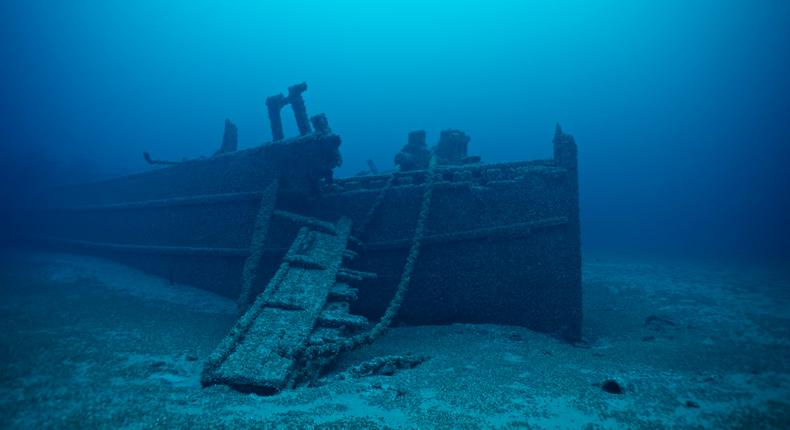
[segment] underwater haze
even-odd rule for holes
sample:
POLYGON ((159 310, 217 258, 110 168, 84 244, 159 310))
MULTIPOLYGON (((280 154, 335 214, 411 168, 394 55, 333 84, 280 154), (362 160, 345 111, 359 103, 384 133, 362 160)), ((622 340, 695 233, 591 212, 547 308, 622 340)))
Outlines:
POLYGON ((790 0, 256 0, 0 0, 0 429, 225 429, 761 429, 790 430, 790 0))
MULTIPOLYGON (((549 157, 554 124, 559 122, 579 143, 582 228, 585 250, 786 259, 788 248, 790 113, 790 4, 784 1, 460 1, 323 2, 85 1, 62 2, 10 0, 0 6, 2 112, 1 121, 3 202, 11 205, 33 187, 121 175, 148 169, 140 155, 145 150, 164 160, 210 155, 219 147, 225 117, 237 122, 242 149, 270 140, 264 100, 296 82, 308 82, 307 103, 309 113, 327 113, 332 129, 342 136, 343 165, 335 174, 348 177, 365 168, 368 157, 385 170, 412 130, 425 129, 432 145, 443 128, 460 128, 471 135, 470 151, 488 163, 549 157)), ((286 121, 286 134, 295 134, 291 118, 286 121)))

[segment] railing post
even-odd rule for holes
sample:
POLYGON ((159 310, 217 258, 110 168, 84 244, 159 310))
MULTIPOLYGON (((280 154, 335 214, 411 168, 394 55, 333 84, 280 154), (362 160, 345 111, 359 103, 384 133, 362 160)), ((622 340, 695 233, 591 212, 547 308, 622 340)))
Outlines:
POLYGON ((232 152, 236 151, 238 146, 238 130, 235 124, 229 119, 225 119, 224 131, 223 136, 222 142, 220 148, 216 154, 220 154, 232 152))
POLYGON ((558 165, 567 169, 576 175, 578 165, 577 158, 577 148, 573 136, 563 133, 561 126, 557 124, 555 129, 555 133, 553 141, 554 159, 558 165))
POLYGON ((290 103, 295 116, 296 123, 301 136, 308 135, 311 131, 310 123, 308 117, 304 100, 302 93, 307 90, 307 84, 303 81, 302 83, 289 87, 288 102, 290 103))
POLYGON ((276 94, 278 95, 267 97, 266 102, 272 135, 272 140, 277 141, 282 140, 284 137, 281 113, 282 108, 288 103, 286 97, 281 94, 276 94))
POLYGON ((329 133, 331 132, 326 115, 324 114, 320 114, 312 116, 311 120, 313 127, 317 133, 329 133))

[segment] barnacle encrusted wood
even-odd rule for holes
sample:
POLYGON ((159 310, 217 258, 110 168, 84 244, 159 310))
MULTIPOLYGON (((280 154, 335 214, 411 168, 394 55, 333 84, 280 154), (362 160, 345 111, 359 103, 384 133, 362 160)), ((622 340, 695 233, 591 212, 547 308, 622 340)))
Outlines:
MULTIPOLYGON (((322 232, 306 228, 302 228, 271 281, 207 361, 202 377, 203 385, 225 384, 241 390, 268 393, 276 392, 293 384, 300 353, 306 348, 317 324, 337 329, 342 328, 347 322, 360 320, 327 302, 343 258, 352 224, 348 218, 340 218, 333 232, 322 232), (322 312, 328 314, 325 320, 320 319, 322 312)), ((363 325, 367 322, 362 318, 363 325)))

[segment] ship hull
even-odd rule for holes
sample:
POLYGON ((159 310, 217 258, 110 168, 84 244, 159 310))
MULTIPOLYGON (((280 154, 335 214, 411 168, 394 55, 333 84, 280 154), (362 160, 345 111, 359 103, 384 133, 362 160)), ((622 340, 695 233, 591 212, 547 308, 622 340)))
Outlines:
MULTIPOLYGON (((581 337, 581 266, 575 157, 569 164, 555 142, 555 159, 490 165, 446 166, 436 169, 435 188, 419 257, 398 319, 405 324, 436 324, 462 322, 521 325, 574 340, 581 337)), ((51 200, 36 236, 49 246, 103 256, 180 283, 196 286, 232 298, 240 295, 242 267, 250 254, 250 243, 264 190, 272 178, 266 167, 272 158, 260 147, 99 183, 61 189, 51 200)), ((363 281, 353 311, 375 320, 385 309, 399 281, 413 236, 429 172, 415 172, 337 179, 319 195, 305 196, 285 187, 280 191, 268 230, 258 271, 260 280, 270 278, 302 225, 331 222, 347 215, 357 227, 359 257, 349 263, 354 269, 378 273, 378 278, 363 281)), ((252 287, 262 291, 266 282, 260 282, 252 287)))

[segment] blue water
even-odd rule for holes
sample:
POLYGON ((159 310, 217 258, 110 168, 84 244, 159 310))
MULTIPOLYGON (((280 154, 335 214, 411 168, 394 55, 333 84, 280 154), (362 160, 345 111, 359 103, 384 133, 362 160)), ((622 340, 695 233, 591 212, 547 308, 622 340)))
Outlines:
MULTIPOLYGON (((591 366, 578 374, 624 379, 638 400, 624 408, 636 414, 655 406, 657 416, 677 418, 673 401, 691 412, 727 418, 732 410, 781 428, 790 420, 790 406, 780 401, 790 383, 789 344, 790 178, 790 2, 783 0, 584 0, 235 1, 3 0, 0 4, 0 249, 14 232, 25 207, 58 186, 115 177, 150 170, 142 151, 170 161, 211 155, 220 147, 225 117, 238 125, 240 150, 271 140, 264 99, 302 81, 310 85, 305 97, 309 114, 326 113, 332 130, 342 137, 343 164, 334 173, 344 178, 366 169, 369 158, 386 171, 411 130, 427 130, 429 146, 435 144, 442 129, 461 129, 471 136, 469 151, 487 163, 551 158, 555 123, 574 136, 579 149, 580 210, 585 281, 585 336, 593 355, 580 357, 578 349, 507 328, 432 328, 431 336, 456 346, 468 342, 495 354, 481 357, 483 370, 461 371, 466 377, 502 367, 509 378, 527 374, 518 365, 576 361, 591 366), (741 398, 746 391, 755 405, 770 405, 749 416, 751 404, 715 403, 715 396, 741 398), (716 371, 705 369, 705 356, 716 356, 716 371), (700 260, 713 260, 713 270, 693 266, 700 260), (671 381, 649 379, 655 374, 668 375, 671 381), (649 403, 651 389, 662 400, 649 403)), ((228 310, 200 319, 189 306, 128 302, 111 287, 105 297, 93 284, 147 286, 151 280, 91 261, 10 263, 14 248, 0 260, 0 347, 0 381, 27 394, 16 413, 17 391, 0 389, 0 415, 21 428, 61 421, 39 394, 29 395, 38 380, 26 374, 53 370, 59 388, 74 385, 74 368, 36 367, 47 353, 58 358, 58 339, 80 339, 100 351, 102 343, 87 335, 75 321, 134 333, 149 330, 182 333, 178 342, 157 344, 168 366, 179 363, 167 376, 188 402, 202 402, 195 380, 201 361, 182 358, 194 334, 202 361, 234 321, 233 302, 213 303, 228 310), (60 302, 74 305, 73 314, 55 312, 60 302), (142 325, 139 315, 146 311, 157 324, 142 325), (86 285, 81 276, 110 273, 86 285), (35 415, 46 409, 53 414, 38 421, 35 415), (50 332, 54 344, 35 336, 50 332), (95 310, 111 309, 112 317, 95 310)), ((69 422, 57 427, 101 427, 118 422, 101 415, 93 421, 68 410, 69 422)), ((465 369, 461 351, 448 347, 429 366, 465 369)), ((135 343, 117 335, 111 347, 137 358, 148 342, 135 343)), ((148 376, 160 377, 159 356, 128 365, 148 376)), ((384 339, 384 346, 421 348, 417 334, 384 339)), ((242 402, 260 413, 258 401, 221 394, 212 405, 242 402)), ((559 412, 559 428, 574 428, 579 412, 559 412)), ((492 384, 490 380, 465 380, 447 392, 492 384)), ((495 386, 508 398, 522 390, 509 380, 495 386)), ((82 347, 68 342, 59 345, 80 364, 82 347)), ((441 405, 435 392, 419 392, 428 409, 441 405)), ((420 403, 384 383, 374 389, 420 403)), ((596 407, 616 412, 621 405, 604 398, 596 407)), ((292 117, 285 115, 285 135, 297 135, 292 117)), ((555 387, 553 376, 534 384, 541 389, 555 387)), ((157 296, 178 296, 157 283, 157 296)), ((181 408, 164 403, 170 391, 150 403, 181 408)), ((99 375, 118 378, 115 368, 99 375)), ((101 394, 120 401, 111 389, 101 394)), ((88 359, 104 363, 101 353, 88 359)), ((590 388, 581 376, 577 385, 590 388)))
POLYGON ((297 82, 308 81, 307 104, 310 113, 327 112, 332 128, 343 137, 341 177, 364 169, 367 157, 387 168, 410 130, 427 129, 432 143, 442 128, 461 128, 472 136, 471 150, 488 162, 548 157, 554 124, 559 121, 580 145, 582 223, 585 249, 670 253, 725 254, 757 258, 787 256, 790 176, 786 168, 790 153, 790 5, 783 1, 566 1, 542 2, 524 1, 262 2, 137 2, 91 1, 59 2, 6 0, 0 6, 0 15, 2 186, 5 203, 34 184, 112 176, 147 169, 140 155, 143 150, 171 159, 212 154, 219 145, 224 117, 238 123, 241 148, 270 140, 263 99, 297 82))

